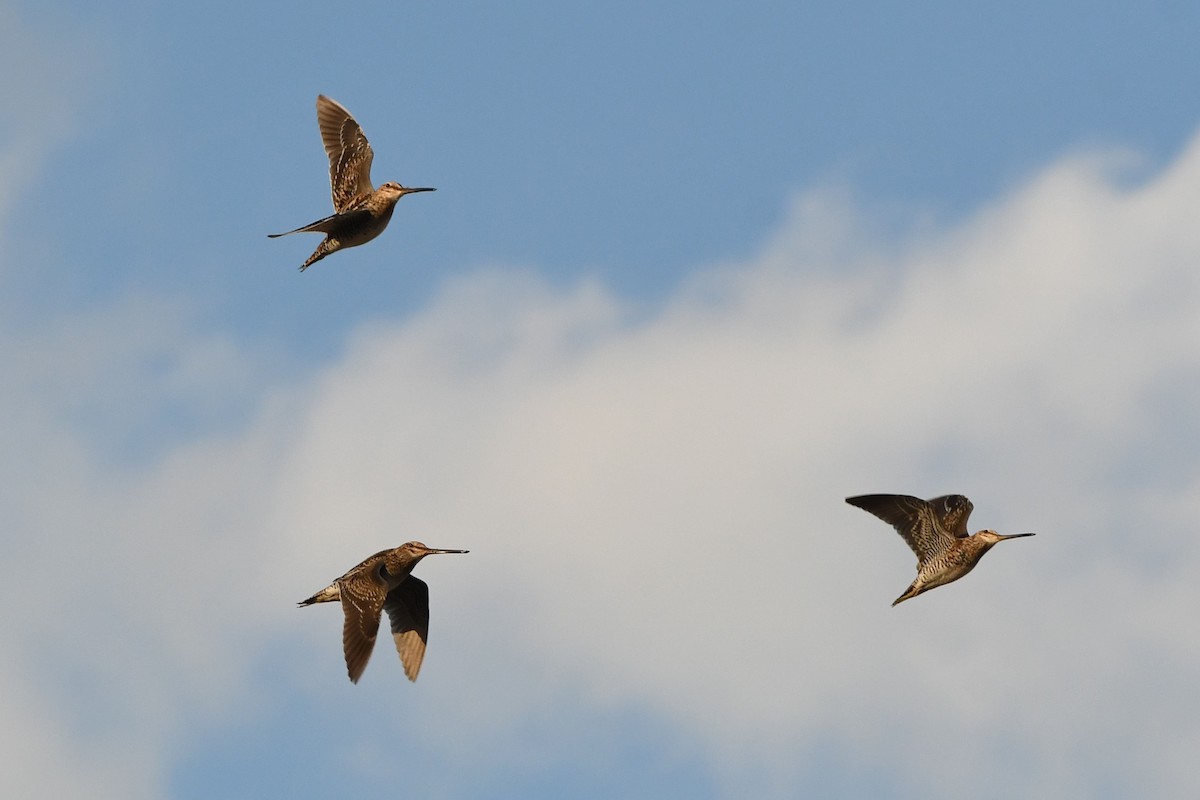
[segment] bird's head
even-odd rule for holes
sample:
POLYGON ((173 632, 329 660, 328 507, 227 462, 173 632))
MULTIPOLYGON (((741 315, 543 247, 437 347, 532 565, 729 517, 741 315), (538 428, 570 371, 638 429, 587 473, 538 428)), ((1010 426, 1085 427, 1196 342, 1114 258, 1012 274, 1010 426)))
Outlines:
POLYGON ((441 549, 431 548, 420 542, 416 541, 410 541, 398 548, 401 556, 410 560, 414 563, 426 556, 433 554, 455 554, 468 553, 468 550, 441 549))
POLYGON ((378 191, 386 192, 389 196, 395 196, 397 200, 405 195, 414 193, 436 191, 436 189, 431 187, 406 187, 394 181, 390 181, 380 186, 378 191))
POLYGON ((1008 535, 1003 535, 991 530, 984 530, 977 533, 976 536, 990 547, 1003 540, 1034 536, 1034 533, 1024 533, 1008 535))

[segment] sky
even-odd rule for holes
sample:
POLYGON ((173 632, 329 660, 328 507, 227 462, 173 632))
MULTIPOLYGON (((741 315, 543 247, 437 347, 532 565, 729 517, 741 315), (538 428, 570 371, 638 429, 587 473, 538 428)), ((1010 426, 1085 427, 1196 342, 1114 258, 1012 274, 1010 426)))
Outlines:
POLYGON ((1199 11, 1190 3, 668 3, 309 3, 0 3, 0 568, 9 601, 0 620, 0 796, 113 799, 320 798, 385 792, 425 798, 1180 797, 1200 794, 1200 637, 1190 611, 1200 605, 1200 108, 1199 11), (385 636, 358 686, 346 681, 337 606, 294 607, 369 554, 414 539, 471 554, 427 558, 415 572, 431 586, 431 635, 420 681, 409 684, 385 636), (383 236, 297 272, 319 237, 265 238, 328 215, 331 201, 313 103, 324 92, 353 112, 375 148, 374 179, 439 189, 403 200, 383 236), (869 492, 970 496, 973 528, 1039 534, 995 548, 968 578, 891 608, 914 574, 914 557, 887 525, 842 501, 869 492))

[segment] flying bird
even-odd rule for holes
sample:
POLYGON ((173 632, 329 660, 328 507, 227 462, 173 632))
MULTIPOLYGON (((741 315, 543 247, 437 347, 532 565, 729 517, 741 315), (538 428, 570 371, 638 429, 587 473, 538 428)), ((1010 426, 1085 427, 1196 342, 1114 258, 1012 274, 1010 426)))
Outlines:
POLYGON ((280 234, 270 234, 269 239, 301 232, 322 232, 327 236, 299 269, 303 271, 326 256, 341 249, 358 246, 374 239, 387 227, 399 199, 407 194, 434 191, 428 187, 406 187, 396 182, 388 182, 375 189, 370 180, 373 151, 359 124, 342 105, 323 95, 319 95, 316 104, 318 121, 323 143, 330 162, 330 180, 334 214, 295 230, 280 234))
POLYGON ((383 611, 387 611, 395 644, 406 675, 410 681, 415 681, 422 665, 428 633, 429 611, 429 592, 425 582, 411 575, 412 568, 426 555, 468 553, 468 550, 434 549, 412 540, 397 548, 381 551, 369 557, 323 589, 297 605, 302 607, 318 603, 340 601, 344 614, 343 644, 347 670, 351 682, 358 683, 374 647, 383 611))
POLYGON ((957 580, 971 571, 987 551, 1000 541, 1036 535, 1032 533, 1002 535, 990 530, 983 530, 968 536, 967 521, 973 509, 972 503, 964 495, 948 495, 926 500, 906 495, 874 494, 846 498, 846 502, 869 512, 892 525, 918 557, 917 578, 902 595, 893 602, 893 606, 929 590, 957 580))

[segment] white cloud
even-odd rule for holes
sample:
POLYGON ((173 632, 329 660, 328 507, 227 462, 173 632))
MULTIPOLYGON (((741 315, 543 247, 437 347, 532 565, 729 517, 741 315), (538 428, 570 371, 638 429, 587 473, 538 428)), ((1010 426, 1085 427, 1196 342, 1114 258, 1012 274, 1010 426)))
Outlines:
POLYGON ((1161 176, 1137 188, 1120 187, 1108 158, 1068 158, 961 226, 900 246, 871 239, 837 193, 805 195, 784 230, 756 257, 702 273, 656 313, 639 313, 593 284, 555 291, 527 272, 491 269, 450 284, 428 310, 402 323, 363 326, 338 362, 295 384, 255 376, 261 357, 186 330, 136 348, 105 324, 93 325, 125 388, 94 378, 109 407, 147 409, 193 396, 187 414, 205 419, 227 399, 188 391, 236 374, 236 395, 260 407, 250 419, 173 444, 148 467, 109 468, 111 445, 94 438, 32 367, 4 395, 4 412, 25 421, 2 466, 26 537, 14 544, 25 613, 4 632, 34 655, 3 673, 4 687, 34 698, 21 717, 51 720, 37 734, 73 753, 94 753, 116 730, 128 768, 145 781, 114 782, 106 796, 154 796, 193 723, 247 702, 247 669, 283 636, 303 636, 306 661, 288 665, 289 680, 315 695, 333 689, 303 676, 319 670, 342 689, 336 608, 295 611, 290 606, 372 551, 412 538, 474 552, 422 563, 435 603, 432 639, 421 684, 409 688, 383 646, 352 697, 421 704, 398 725, 418 727, 432 750, 494 766, 520 746, 508 733, 566 693, 600 709, 636 707, 699 740, 732 788, 746 777, 789 797, 819 745, 836 747, 847 768, 882 772, 899 791, 942 797, 969 795, 1089 797, 1112 785, 1145 797, 1195 794, 1200 640, 1185 612, 1200 600, 1200 554, 1191 533, 1200 492, 1197 427, 1189 420, 1200 394, 1196 208, 1200 206, 1200 147, 1193 146, 1161 176), (888 605, 911 581, 913 560, 894 533, 841 498, 864 491, 965 492, 976 502, 975 526, 1042 534, 995 550, 969 578, 894 609, 888 605), (86 700, 62 676, 104 689, 86 700))

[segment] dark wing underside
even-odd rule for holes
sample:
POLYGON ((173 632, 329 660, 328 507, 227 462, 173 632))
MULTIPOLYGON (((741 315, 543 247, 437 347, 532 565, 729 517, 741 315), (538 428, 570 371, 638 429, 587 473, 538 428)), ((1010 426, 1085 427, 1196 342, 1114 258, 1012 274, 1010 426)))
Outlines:
POLYGON ((419 579, 410 575, 402 583, 387 594, 383 607, 389 617, 396 648, 407 677, 412 681, 416 680, 422 664, 427 642, 429 615, 429 596, 427 584, 419 579))
MULTIPOLYGON (((944 502, 956 497, 967 500, 960 495, 937 498, 933 501, 943 504, 937 507, 928 502, 914 496, 878 494, 846 498, 846 502, 869 512, 892 525, 917 556, 919 564, 950 546, 953 539, 952 532, 943 526, 940 511, 946 507, 944 502)), ((970 512, 970 505, 968 500, 965 514, 960 510, 956 511, 959 517, 951 517, 963 527, 970 512)))
POLYGON ((319 95, 317 102, 318 121, 324 147, 330 162, 330 179, 332 199, 335 211, 340 212, 345 210, 351 199, 358 195, 373 193, 370 175, 373 158, 373 151, 360 126, 345 108, 335 101, 323 95, 319 95))
POLYGON ((343 213, 337 213, 316 221, 300 228, 285 233, 268 235, 268 238, 276 238, 300 232, 316 232, 336 235, 347 228, 357 228, 366 224, 366 218, 371 216, 369 211, 363 210, 354 210, 343 213))

